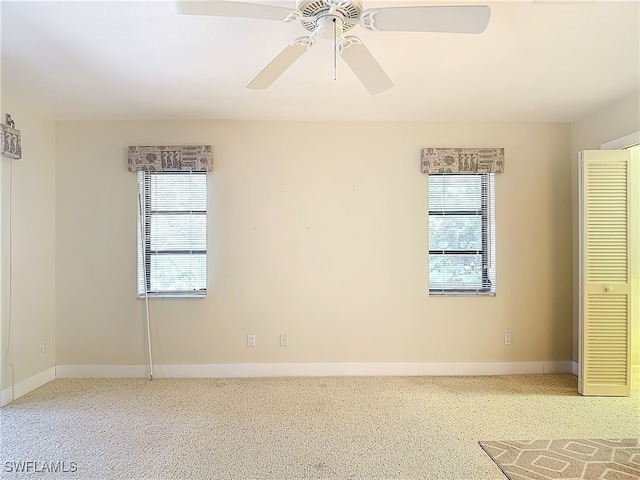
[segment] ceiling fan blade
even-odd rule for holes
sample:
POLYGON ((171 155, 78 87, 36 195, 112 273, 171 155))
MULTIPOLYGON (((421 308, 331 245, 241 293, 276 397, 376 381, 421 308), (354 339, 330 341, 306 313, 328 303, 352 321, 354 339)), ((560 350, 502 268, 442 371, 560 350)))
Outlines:
POLYGON ((179 14, 219 16, 226 17, 234 17, 253 18, 271 20, 284 20, 289 18, 291 12, 296 10, 277 6, 262 4, 217 0, 174 0, 173 5, 174 11, 179 14))
POLYGON ((341 39, 338 49, 340 54, 347 64, 369 92, 370 94, 375 95, 383 92, 391 88, 393 84, 382 68, 373 56, 357 37, 353 36, 349 36, 341 39))
POLYGON ((391 7, 365 10, 360 17, 363 28, 375 31, 402 31, 425 32, 461 33, 471 33, 476 34, 481 33, 487 28, 491 13, 489 6, 479 5, 468 5, 466 6, 417 6, 391 7))
POLYGON ((248 89, 266 89, 288 68, 313 45, 314 40, 307 37, 302 37, 295 40, 286 47, 261 70, 246 86, 248 89))

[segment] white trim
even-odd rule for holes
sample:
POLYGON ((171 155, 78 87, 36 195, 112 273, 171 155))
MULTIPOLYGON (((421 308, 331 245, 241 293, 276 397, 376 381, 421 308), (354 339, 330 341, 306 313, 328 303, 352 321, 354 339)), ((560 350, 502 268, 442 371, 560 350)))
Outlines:
POLYGON ((56 378, 56 367, 51 367, 43 371, 17 383, 12 387, 7 387, 0 392, 0 406, 4 406, 17 399, 52 381, 56 378))
POLYGON ((148 377, 148 365, 58 365, 56 368, 56 378, 137 378, 148 377))
POLYGON ((573 361, 572 363, 571 361, 571 372, 572 374, 577 376, 578 374, 578 362, 573 361))
POLYGON ((625 136, 605 143, 600 146, 600 150, 617 150, 640 144, 640 131, 638 131, 625 136))
POLYGON ((543 373, 547 374, 564 373, 573 373, 573 363, 575 362, 569 361, 552 361, 548 362, 544 362, 543 369, 543 373))
MULTIPOLYGON (((548 362, 468 362, 436 363, 402 362, 306 363, 267 363, 221 364, 154 365, 154 378, 227 378, 312 376, 458 376, 467 375, 471 376, 521 374, 572 373, 572 361, 550 361, 548 362)), ((57 371, 56 378, 144 378, 148 376, 148 367, 144 365, 59 365, 57 371)))

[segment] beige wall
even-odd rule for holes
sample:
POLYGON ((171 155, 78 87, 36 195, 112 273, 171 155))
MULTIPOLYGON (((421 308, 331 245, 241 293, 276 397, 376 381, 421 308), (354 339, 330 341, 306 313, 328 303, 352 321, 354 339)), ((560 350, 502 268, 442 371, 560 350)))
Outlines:
POLYGON ((640 130, 640 94, 636 94, 611 104, 605 108, 571 124, 571 142, 574 168, 577 164, 577 153, 582 150, 599 150, 602 144, 640 130))
MULTIPOLYGON (((142 302, 135 299, 135 175, 126 171, 127 144, 213 143, 217 162, 210 179, 210 234, 209 297, 202 301, 152 301, 154 349, 156 363, 303 362, 348 361, 486 361, 565 360, 576 357, 577 342, 572 328, 571 203, 577 153, 640 129, 638 94, 571 125, 547 124, 341 123, 233 122, 59 122, 55 122, 3 96, 2 113, 11 112, 23 134, 24 159, 14 162, 3 157, 0 172, 2 227, 1 288, 2 389, 57 364, 140 364, 146 361, 142 302), (497 179, 498 295, 494 298, 429 298, 427 294, 426 178, 419 173, 419 150, 424 146, 505 146, 508 170, 497 179), (9 237, 12 242, 11 349, 5 362, 9 329, 9 237), (257 348, 245 348, 246 333, 257 334, 257 348), (289 333, 289 348, 278 348, 278 333, 289 333), (513 346, 502 346, 502 332, 513 332, 513 346), (40 340, 48 341, 49 352, 40 354, 40 340), (9 224, 9 187, 13 218, 9 224)), ((638 342, 634 344, 633 363, 639 364, 638 342)), ((636 314, 633 329, 640 331, 636 314)))
POLYGON ((127 145, 162 144, 213 144, 216 166, 209 178, 209 296, 203 300, 155 300, 151 305, 155 363, 166 364, 259 362, 438 361, 518 361, 570 360, 572 343, 571 176, 569 125, 557 124, 329 123, 190 121, 142 122, 58 122, 56 141, 56 308, 57 364, 145 364, 144 303, 136 298, 136 176, 126 171, 127 145), (497 265, 497 296, 493 298, 430 298, 427 293, 427 252, 426 177, 419 172, 420 148, 427 146, 506 147, 506 173, 496 179, 497 265), (256 348, 246 348, 246 333, 256 333, 256 348), (278 334, 289 334, 289 348, 279 348, 278 334), (513 333, 513 346, 503 346, 503 332, 513 333))
POLYGON ((6 388, 54 366, 55 360, 55 257, 54 248, 55 222, 55 122, 2 95, 2 119, 4 124, 5 113, 10 113, 22 135, 23 159, 13 160, 3 156, 0 171, 2 177, 0 202, 1 210, 2 249, 1 268, 1 294, 2 343, 0 362, 2 362, 1 381, 2 388, 6 388), (43 354, 40 350, 42 339, 48 342, 48 351, 43 354))
MULTIPOLYGON (((571 125, 572 175, 572 191, 573 199, 572 220, 574 227, 573 243, 574 247, 574 278, 578 278, 577 194, 577 160, 578 152, 582 150, 599 150, 602 144, 625 136, 640 131, 640 94, 636 94, 610 105, 571 125)), ((635 307, 632 322, 632 351, 632 363, 636 365, 640 364, 640 310, 635 307)), ((578 350, 578 284, 574 283, 573 360, 577 362, 578 350)), ((634 305, 640 304, 637 285, 635 285, 634 305)), ((637 172, 633 180, 634 191, 640 187, 637 172)), ((636 221, 640 221, 640 206, 633 213, 636 221)), ((638 238, 632 242, 632 248, 637 248, 638 238)), ((640 265, 634 265, 637 277, 640 265)), ((640 259, 640 255, 633 251, 635 259, 640 259)), ((640 170, 640 166, 634 165, 635 171, 640 170)))

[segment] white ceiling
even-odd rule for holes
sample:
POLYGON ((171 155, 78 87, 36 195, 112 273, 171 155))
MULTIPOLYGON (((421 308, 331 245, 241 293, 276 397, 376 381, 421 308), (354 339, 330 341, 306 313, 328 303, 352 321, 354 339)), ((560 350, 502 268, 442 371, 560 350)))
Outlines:
MULTIPOLYGON (((292 39, 308 33, 298 24, 249 19, 186 16, 173 14, 169 1, 52 1, 38 2, 1 0, 2 23, 2 92, 29 104, 57 119, 120 119, 181 118, 324 120, 519 121, 570 122, 640 90, 640 3, 636 1, 594 1, 532 0, 489 2, 362 1, 365 9, 375 6, 483 3, 491 6, 492 16, 487 30, 481 35, 369 32, 357 27, 349 33, 360 37, 396 85, 390 91, 371 97, 340 58, 334 82, 331 42, 320 40, 266 91, 247 90, 244 85, 292 39)), ((294 0, 272 3, 294 7, 294 0)))

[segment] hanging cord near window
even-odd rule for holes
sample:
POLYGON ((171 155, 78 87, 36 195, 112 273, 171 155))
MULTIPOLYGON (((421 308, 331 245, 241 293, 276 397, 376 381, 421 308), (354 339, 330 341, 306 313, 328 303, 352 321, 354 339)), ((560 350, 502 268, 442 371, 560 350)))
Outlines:
POLYGON ((333 55, 333 80, 337 80, 337 52, 338 48, 337 31, 336 19, 334 16, 333 21, 333 38, 334 42, 333 55))
POLYGON ((12 220, 12 186, 13 182, 12 167, 13 162, 9 161, 9 210, 8 214, 9 234, 9 238, 8 253, 9 257, 8 264, 8 274, 9 280, 8 284, 7 307, 8 324, 7 333, 7 344, 3 361, 3 368, 6 362, 9 367, 11 377, 10 384, 11 397, 9 403, 13 402, 15 398, 15 372, 10 353, 11 349, 12 319, 12 288, 13 280, 12 265, 13 261, 12 240, 13 235, 12 220))
MULTIPOLYGON (((145 308, 146 324, 148 348, 149 372, 149 381, 153 380, 153 366, 151 341, 150 318, 149 308, 148 285, 148 274, 145 272, 144 285, 144 292, 145 308)), ((139 215, 141 236, 140 234, 143 266, 147 264, 145 243, 146 233, 145 229, 142 196, 140 192, 141 188, 139 183, 138 188, 138 193, 139 215)), ((146 267, 143 271, 147 272, 146 267)))

